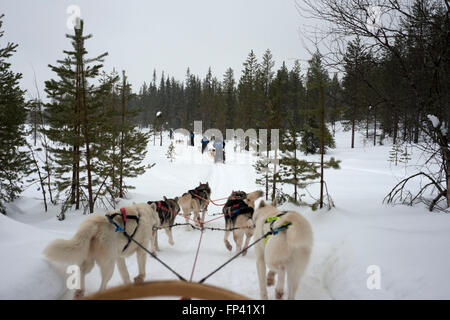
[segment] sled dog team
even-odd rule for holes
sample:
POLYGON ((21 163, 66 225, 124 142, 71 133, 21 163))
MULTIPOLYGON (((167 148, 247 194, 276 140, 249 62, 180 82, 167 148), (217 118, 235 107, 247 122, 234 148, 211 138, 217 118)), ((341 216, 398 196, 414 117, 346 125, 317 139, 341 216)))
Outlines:
MULTIPOLYGON (((126 285, 132 282, 124 259, 136 253, 138 265, 138 274, 134 279, 134 283, 143 283, 146 275, 146 263, 147 253, 130 240, 121 232, 117 232, 116 228, 121 228, 135 241, 147 248, 153 253, 159 250, 157 233, 157 229, 164 229, 168 236, 170 245, 174 245, 171 228, 177 215, 182 214, 188 223, 192 212, 197 225, 203 223, 210 199, 211 191, 208 183, 200 183, 198 187, 185 193, 180 197, 144 203, 136 203, 120 209, 107 211, 106 215, 93 213, 82 222, 74 236, 68 240, 58 239, 51 242, 44 250, 44 255, 51 261, 69 264, 77 264, 80 268, 80 289, 75 291, 74 298, 84 297, 85 277, 97 262, 101 273, 100 291, 105 289, 113 274, 116 263, 122 280, 126 285)), ((293 211, 279 211, 274 204, 268 204, 263 201, 255 209, 255 201, 264 195, 262 191, 247 192, 233 190, 223 208, 226 229, 224 239, 225 246, 230 252, 233 248, 227 237, 232 233, 237 253, 243 249, 245 254, 251 238, 257 239, 265 238, 255 244, 257 274, 259 279, 260 299, 267 299, 267 286, 273 285, 277 275, 277 283, 275 289, 275 297, 280 300, 283 296, 286 277, 287 281, 287 299, 294 299, 300 279, 306 268, 310 257, 313 240, 312 230, 308 221, 298 213, 293 211), (269 270, 266 275, 266 266, 269 270)))

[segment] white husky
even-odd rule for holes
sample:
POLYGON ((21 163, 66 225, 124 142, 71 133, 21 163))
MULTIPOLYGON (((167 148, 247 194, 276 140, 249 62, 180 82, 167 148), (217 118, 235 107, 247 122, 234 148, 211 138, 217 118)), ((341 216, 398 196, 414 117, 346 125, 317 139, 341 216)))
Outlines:
POLYGON ((274 205, 266 204, 262 201, 254 214, 255 228, 254 237, 260 238, 270 231, 274 231, 278 233, 271 235, 264 240, 259 241, 255 246, 257 262, 257 268, 261 299, 267 299, 267 286, 274 285, 274 277, 277 273, 278 279, 275 291, 277 300, 283 298, 285 277, 287 273, 288 299, 294 299, 298 286, 300 280, 308 264, 313 242, 313 235, 311 227, 308 221, 298 213, 293 211, 288 211, 280 212, 274 205), (270 268, 266 279, 266 264, 270 268))
POLYGON ((71 264, 77 264, 80 268, 80 289, 75 292, 74 298, 80 298, 84 295, 85 285, 85 275, 91 271, 96 262, 100 267, 102 279, 99 290, 104 290, 113 273, 116 261, 121 277, 125 284, 130 284, 130 278, 124 258, 136 253, 137 257, 139 273, 134 279, 135 283, 143 283, 145 276, 146 252, 139 247, 133 242, 127 239, 122 232, 116 232, 115 226, 108 220, 108 216, 138 242, 147 248, 151 241, 151 251, 155 252, 155 240, 152 234, 153 227, 159 226, 159 219, 155 204, 138 203, 120 210, 107 211, 107 216, 100 214, 93 214, 82 222, 73 238, 68 240, 58 239, 50 243, 45 249, 43 253, 49 260, 71 264))

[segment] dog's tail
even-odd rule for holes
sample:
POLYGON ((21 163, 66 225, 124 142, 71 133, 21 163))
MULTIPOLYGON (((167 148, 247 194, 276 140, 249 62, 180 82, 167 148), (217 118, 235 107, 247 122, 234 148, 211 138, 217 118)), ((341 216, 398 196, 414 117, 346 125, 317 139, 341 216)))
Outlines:
POLYGON ((252 201, 256 201, 256 200, 264 195, 264 192, 260 190, 258 190, 253 192, 252 192, 247 195, 247 199, 251 200, 252 201))
POLYGON ((88 219, 82 223, 74 236, 70 240, 58 239, 53 241, 44 249, 43 253, 49 260, 71 264, 80 264, 88 257, 91 240, 98 230, 98 224, 88 219))

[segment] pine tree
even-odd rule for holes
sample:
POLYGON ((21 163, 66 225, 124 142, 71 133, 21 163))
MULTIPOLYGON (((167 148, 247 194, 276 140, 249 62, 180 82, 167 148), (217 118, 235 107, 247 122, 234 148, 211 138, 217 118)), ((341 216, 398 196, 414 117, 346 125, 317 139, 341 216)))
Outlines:
POLYGON ((173 141, 169 144, 168 149, 166 154, 167 160, 168 158, 170 162, 173 162, 175 159, 175 148, 173 142, 173 141))
POLYGON ((406 167, 408 163, 412 158, 411 157, 412 154, 408 151, 408 147, 405 143, 404 149, 400 155, 400 156, 398 160, 399 162, 404 164, 405 166, 406 167))
POLYGON ((60 219, 65 219, 64 213, 73 203, 79 210, 81 202, 85 204, 91 214, 94 209, 95 149, 98 144, 96 135, 98 126, 106 120, 102 116, 102 112, 100 95, 106 89, 93 85, 94 81, 99 75, 103 60, 107 53, 102 54, 94 58, 86 58, 87 52, 85 48, 85 41, 93 36, 91 35, 83 36, 84 21, 80 21, 79 29, 74 28, 74 34, 65 36, 72 40, 73 51, 63 51, 68 56, 63 60, 58 60, 58 66, 48 65, 58 76, 59 80, 50 80, 45 83, 45 89, 50 101, 46 106, 46 120, 49 126, 45 131, 49 139, 53 141, 52 156, 56 162, 55 174, 56 183, 59 195, 64 194, 63 204, 61 212, 60 219))
MULTIPOLYGON (((6 214, 4 203, 12 201, 17 198, 23 189, 23 180, 30 172, 30 159, 27 153, 23 148, 26 143, 25 138, 26 134, 25 123, 27 115, 26 105, 24 99, 24 91, 19 88, 19 81, 23 76, 19 73, 14 73, 11 69, 11 65, 7 60, 16 52, 17 44, 12 43, 8 43, 6 47, 0 48, 0 212, 6 214)), ((4 15, 0 15, 0 40, 4 35, 2 28, 3 23, 2 19, 4 15)))
POLYGON ((283 131, 282 140, 281 139, 280 149, 282 153, 280 161, 280 182, 283 184, 293 185, 294 189, 294 195, 289 197, 292 202, 297 203, 300 201, 299 188, 302 188, 302 182, 309 179, 314 179, 318 177, 317 172, 311 171, 309 163, 303 160, 298 159, 298 152, 300 148, 300 135, 292 119, 289 122, 289 129, 283 131))
POLYGON ((235 126, 245 129, 252 128, 253 120, 258 109, 261 96, 260 87, 258 82, 259 70, 260 66, 252 49, 243 65, 244 69, 242 71, 242 75, 239 81, 238 88, 238 101, 239 107, 235 115, 235 126))
POLYGON ((400 154, 402 151, 399 145, 398 145, 394 143, 389 153, 389 155, 388 162, 392 162, 396 167, 399 161, 400 154))
POLYGON ((236 97, 236 89, 235 87, 236 83, 234 77, 234 72, 232 68, 228 68, 224 74, 222 83, 224 100, 224 109, 226 113, 226 117, 227 119, 226 123, 228 128, 233 128, 234 115, 236 111, 237 98, 236 97))
POLYGON ((358 124, 364 117, 364 112, 368 112, 369 103, 366 99, 365 91, 367 89, 364 81, 367 77, 367 71, 370 60, 370 56, 366 51, 366 47, 361 42, 360 38, 358 37, 353 41, 349 42, 344 58, 345 75, 343 79, 344 95, 344 99, 348 107, 344 115, 346 120, 345 125, 351 128, 352 133, 351 138, 351 148, 354 148, 355 144, 355 136, 358 124))
POLYGON ((330 82, 328 73, 323 66, 321 55, 317 51, 309 61, 309 66, 307 74, 307 80, 306 84, 307 88, 307 100, 308 106, 307 110, 300 112, 306 119, 304 128, 302 134, 302 139, 301 150, 305 152, 305 154, 314 154, 320 152, 325 153, 327 148, 334 148, 335 144, 334 139, 326 126, 326 112, 325 107, 327 102, 325 93, 326 89, 330 82))
MULTIPOLYGON (((120 107, 121 112, 119 129, 120 127, 119 145, 118 143, 119 150, 118 157, 119 161, 118 165, 119 185, 119 197, 124 198, 126 189, 134 189, 134 186, 128 185, 125 183, 125 179, 137 177, 145 172, 145 165, 141 164, 147 152, 147 146, 150 134, 139 130, 133 120, 139 114, 140 110, 130 107, 128 109, 126 104, 132 97, 131 86, 128 82, 124 70, 122 76, 122 85, 118 87, 118 93, 121 98, 120 107)), ((162 126, 159 127, 160 133, 162 130, 162 126)))

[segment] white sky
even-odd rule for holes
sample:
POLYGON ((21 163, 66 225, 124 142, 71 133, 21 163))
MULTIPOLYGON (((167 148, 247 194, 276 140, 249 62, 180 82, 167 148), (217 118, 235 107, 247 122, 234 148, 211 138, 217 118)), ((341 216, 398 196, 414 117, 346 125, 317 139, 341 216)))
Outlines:
POLYGON ((179 80, 184 80, 187 67, 195 74, 203 78, 211 65, 214 75, 221 80, 226 69, 231 66, 235 72, 235 79, 239 78, 244 60, 252 48, 259 59, 268 47, 272 52, 278 68, 284 60, 290 69, 295 59, 305 60, 309 59, 309 55, 303 46, 299 30, 305 23, 297 11, 294 0, 195 0, 186 1, 176 0, 163 1, 123 0, 119 1, 105 0, 69 0, 2 0, 0 13, 5 13, 3 29, 5 34, 0 43, 1 48, 5 45, 5 40, 19 44, 18 51, 10 61, 14 71, 23 73, 22 89, 27 89, 32 96, 36 95, 33 82, 33 67, 36 73, 41 95, 43 91, 44 81, 54 76, 47 64, 56 64, 56 60, 64 57, 63 50, 71 49, 70 41, 64 35, 69 32, 66 26, 69 15, 66 11, 69 5, 74 4, 81 8, 81 16, 85 22, 85 33, 92 33, 94 37, 86 42, 86 46, 90 57, 107 51, 109 55, 105 62, 105 71, 125 69, 135 91, 144 83, 151 81, 153 69, 157 70, 158 82, 162 70, 179 80))

